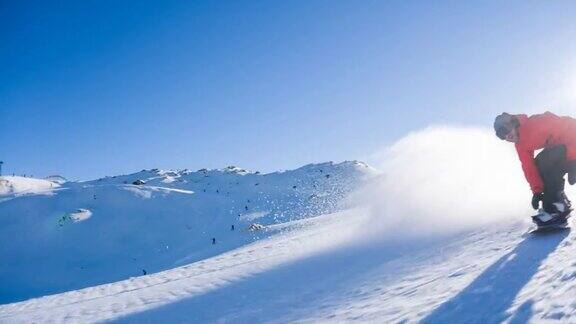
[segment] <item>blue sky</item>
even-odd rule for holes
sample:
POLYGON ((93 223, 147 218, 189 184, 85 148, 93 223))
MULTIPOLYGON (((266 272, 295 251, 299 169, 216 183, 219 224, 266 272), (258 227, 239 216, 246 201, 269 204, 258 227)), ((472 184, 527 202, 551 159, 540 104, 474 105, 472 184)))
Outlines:
POLYGON ((266 172, 330 160, 364 159, 408 133, 435 124, 477 125, 490 127, 495 114, 501 111, 534 113, 547 109, 564 114, 576 114, 576 2, 569 1, 162 1, 13 1, 0 4, 0 160, 5 161, 5 172, 41 176, 58 173, 73 179, 87 179, 150 168, 216 168, 233 165, 266 172))

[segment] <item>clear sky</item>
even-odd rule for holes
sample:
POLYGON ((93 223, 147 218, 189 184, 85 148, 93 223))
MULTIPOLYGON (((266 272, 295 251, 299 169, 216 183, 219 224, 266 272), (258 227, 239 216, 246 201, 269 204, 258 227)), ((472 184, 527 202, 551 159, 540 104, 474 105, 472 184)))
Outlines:
POLYGON ((87 179, 150 168, 217 168, 234 165, 265 172, 293 168, 312 162, 363 159, 412 131, 434 124, 478 125, 490 127, 495 113, 502 111, 535 113, 546 109, 576 116, 576 1, 156 1, 69 1, 1 1, 0 6, 0 160, 5 161, 5 173, 45 175, 61 174, 71 179, 87 179))

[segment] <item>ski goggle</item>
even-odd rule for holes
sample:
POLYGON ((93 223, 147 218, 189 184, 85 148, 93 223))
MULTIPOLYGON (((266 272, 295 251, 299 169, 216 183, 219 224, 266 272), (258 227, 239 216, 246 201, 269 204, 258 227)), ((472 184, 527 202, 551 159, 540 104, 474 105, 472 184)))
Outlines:
POLYGON ((512 130, 506 127, 499 127, 496 129, 496 133, 497 137, 503 140, 507 138, 506 137, 510 132, 512 130))

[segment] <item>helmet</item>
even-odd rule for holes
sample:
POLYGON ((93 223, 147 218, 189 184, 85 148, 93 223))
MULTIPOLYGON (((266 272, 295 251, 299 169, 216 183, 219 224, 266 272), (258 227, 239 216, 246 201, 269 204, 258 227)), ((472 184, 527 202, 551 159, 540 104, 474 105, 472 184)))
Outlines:
POLYGON ((509 132, 511 131, 519 125, 518 120, 515 116, 504 112, 496 117, 494 123, 494 129, 497 136, 501 139, 505 139, 509 132))

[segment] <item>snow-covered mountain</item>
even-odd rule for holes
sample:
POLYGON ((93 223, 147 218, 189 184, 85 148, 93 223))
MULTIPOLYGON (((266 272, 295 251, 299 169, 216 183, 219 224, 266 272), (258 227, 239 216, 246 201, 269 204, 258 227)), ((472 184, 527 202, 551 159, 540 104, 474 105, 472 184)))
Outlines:
POLYGON ((17 177, 0 177, 0 286, 0 304, 107 283, 153 273, 208 258, 244 245, 277 232, 284 228, 278 225, 340 210, 345 196, 376 171, 362 162, 344 162, 339 164, 328 163, 307 165, 296 170, 266 174, 247 171, 237 167, 229 167, 220 170, 168 171, 156 169, 84 182, 61 182, 62 178, 45 180, 17 177))
POLYGON ((60 187, 60 183, 51 181, 47 179, 39 179, 14 176, 4 176, 0 178, 0 201, 6 200, 10 197, 15 197, 32 194, 51 194, 55 188, 60 187))
POLYGON ((392 242, 367 240, 358 237, 369 222, 362 211, 349 210, 341 212, 270 226, 277 233, 209 258, 149 275, 138 276, 112 283, 0 306, 0 323, 60 322, 181 323, 215 322, 252 323, 323 322, 422 323, 518 323, 548 321, 575 322, 576 263, 572 260, 576 250, 576 235, 567 231, 541 236, 532 236, 527 233, 529 226, 524 222, 514 222, 442 237, 392 242))
MULTIPOLYGON (((63 322, 188 323, 211 322, 231 323, 344 322, 393 323, 475 323, 576 322, 576 234, 570 229, 544 235, 530 235, 529 210, 515 206, 525 206, 522 182, 516 187, 517 174, 509 174, 515 157, 500 153, 509 160, 498 160, 497 168, 478 169, 473 186, 459 178, 470 179, 466 162, 473 154, 449 155, 453 147, 434 146, 438 160, 429 154, 415 164, 413 151, 402 149, 384 174, 375 177, 372 169, 359 162, 311 165, 292 171, 262 175, 234 168, 193 172, 149 170, 137 173, 34 191, 22 185, 1 196, 0 213, 0 294, 5 304, 0 305, 0 323, 63 322), (359 186, 364 188, 352 197, 369 197, 370 204, 340 203, 359 186), (479 221, 473 219, 498 212, 502 215, 479 221), (456 209, 451 203, 455 197, 464 198, 456 209), (499 182, 499 192, 489 191, 499 182)), ((423 145, 446 142, 445 131, 427 131, 423 145), (430 132, 439 140, 430 142, 430 132)), ((479 135, 476 131, 460 133, 458 138, 468 143, 479 135)), ((568 188, 569 197, 576 197, 574 187, 568 188)), ((27 179, 2 179, 13 183, 27 179)))

